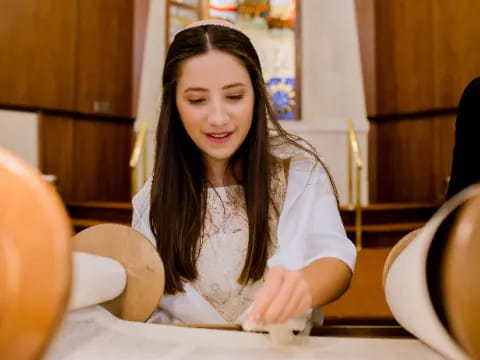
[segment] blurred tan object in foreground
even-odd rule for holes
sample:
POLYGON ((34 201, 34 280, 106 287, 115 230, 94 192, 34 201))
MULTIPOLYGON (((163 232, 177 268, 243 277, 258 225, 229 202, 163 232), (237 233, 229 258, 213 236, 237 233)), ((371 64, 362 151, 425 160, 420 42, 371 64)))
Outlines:
POLYGON ((70 221, 62 203, 53 186, 38 172, 12 154, 0 149, 0 196, 3 210, 0 214, 0 354, 2 360, 39 359, 45 353, 67 310, 77 310, 101 303, 103 307, 121 319, 144 322, 156 309, 164 288, 164 274, 163 265, 155 248, 145 237, 127 226, 112 224, 97 225, 75 235, 72 242, 70 221))
POLYGON ((68 217, 60 199, 52 186, 46 183, 38 172, 34 170, 26 163, 0 148, 0 196, 2 209, 0 219, 0 353, 2 359, 38 359, 53 336, 62 318, 66 308, 70 289, 71 263, 71 235, 68 217))
POLYGON ((384 285, 387 302, 396 320, 406 329, 421 340, 447 357, 453 359, 480 359, 480 260, 480 185, 473 185, 452 198, 442 206, 423 228, 407 235, 393 248, 386 262, 384 272, 384 285))

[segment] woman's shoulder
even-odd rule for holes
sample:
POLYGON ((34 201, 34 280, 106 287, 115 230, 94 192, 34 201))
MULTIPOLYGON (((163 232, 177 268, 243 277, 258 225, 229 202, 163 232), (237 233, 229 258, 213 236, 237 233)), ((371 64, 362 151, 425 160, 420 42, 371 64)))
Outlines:
POLYGON ((330 176, 324 161, 317 153, 314 147, 307 141, 299 137, 294 137, 292 142, 279 135, 273 135, 271 138, 271 153, 274 158, 288 167, 288 179, 299 181, 305 184, 328 180, 330 182, 330 176))
POLYGON ((143 186, 137 194, 133 197, 132 202, 133 207, 132 228, 137 231, 141 233, 145 236, 151 241, 154 246, 156 246, 156 240, 154 235, 151 230, 149 221, 150 211, 150 191, 152 184, 152 178, 150 177, 143 186))
POLYGON ((318 156, 314 147, 304 139, 297 136, 291 135, 287 138, 274 132, 271 132, 270 139, 271 155, 278 159, 294 161, 299 160, 308 160, 312 161, 316 160, 318 156))
POLYGON ((150 195, 152 183, 152 177, 149 177, 145 183, 142 187, 135 195, 132 200, 132 203, 134 212, 141 214, 145 213, 149 209, 150 203, 150 195))

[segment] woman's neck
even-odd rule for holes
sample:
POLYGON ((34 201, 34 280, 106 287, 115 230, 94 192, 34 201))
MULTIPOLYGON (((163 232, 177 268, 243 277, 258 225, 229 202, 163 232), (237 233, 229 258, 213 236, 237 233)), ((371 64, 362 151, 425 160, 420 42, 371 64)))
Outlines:
POLYGON ((217 187, 227 186, 237 184, 238 182, 232 172, 231 166, 229 168, 227 161, 223 162, 215 161, 216 162, 209 161, 207 164, 207 176, 210 186, 217 187))

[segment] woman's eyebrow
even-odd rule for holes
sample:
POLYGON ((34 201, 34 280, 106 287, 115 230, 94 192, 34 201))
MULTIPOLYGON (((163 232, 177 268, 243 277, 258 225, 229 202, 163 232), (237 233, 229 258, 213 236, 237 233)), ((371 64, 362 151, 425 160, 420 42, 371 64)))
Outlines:
POLYGON ((200 91, 207 92, 208 90, 204 88, 200 87, 190 87, 186 89, 185 88, 184 93, 186 93, 192 91, 200 91))
POLYGON ((227 89, 240 86, 242 87, 246 87, 246 85, 240 82, 235 83, 231 84, 230 84, 223 87, 222 89, 227 89))
MULTIPOLYGON (((191 92, 208 92, 208 89, 200 87, 190 87, 186 89, 185 88, 184 93, 191 92)), ((246 87, 246 85, 240 82, 236 82, 238 83, 234 83, 226 85, 222 87, 223 90, 232 88, 237 87, 246 87)))

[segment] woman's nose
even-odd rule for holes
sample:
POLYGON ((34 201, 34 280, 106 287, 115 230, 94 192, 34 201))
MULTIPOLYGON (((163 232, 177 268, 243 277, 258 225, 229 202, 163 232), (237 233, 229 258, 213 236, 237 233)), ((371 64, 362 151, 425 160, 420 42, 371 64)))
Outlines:
POLYGON ((213 103, 208 116, 208 121, 210 125, 217 127, 221 127, 225 125, 228 121, 228 114, 225 108, 222 103, 218 102, 217 103, 213 103))

